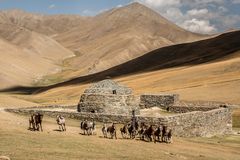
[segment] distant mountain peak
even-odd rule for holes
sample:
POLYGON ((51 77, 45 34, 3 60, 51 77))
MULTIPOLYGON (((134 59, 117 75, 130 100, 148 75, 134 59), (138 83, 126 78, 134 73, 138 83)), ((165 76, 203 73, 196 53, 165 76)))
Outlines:
POLYGON ((138 2, 134 2, 130 3, 126 6, 133 7, 144 7, 148 8, 146 6, 138 2))

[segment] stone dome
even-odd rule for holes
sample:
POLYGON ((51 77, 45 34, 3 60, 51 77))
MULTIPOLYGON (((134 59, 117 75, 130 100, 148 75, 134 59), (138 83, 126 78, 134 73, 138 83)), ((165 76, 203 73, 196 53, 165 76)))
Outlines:
POLYGON ((116 82, 110 79, 106 79, 108 80, 104 80, 97 83, 95 83, 83 92, 86 94, 111 94, 124 95, 128 95, 132 94, 132 89, 129 88, 119 84, 116 82))
POLYGON ((78 111, 81 112, 103 113, 106 114, 131 114, 132 110, 136 110, 138 108, 138 104, 136 103, 136 99, 134 95, 132 95, 132 89, 129 88, 125 86, 121 85, 114 81, 109 79, 98 82, 96 83, 95 83, 87 89, 84 92, 81 96, 78 106, 78 111))

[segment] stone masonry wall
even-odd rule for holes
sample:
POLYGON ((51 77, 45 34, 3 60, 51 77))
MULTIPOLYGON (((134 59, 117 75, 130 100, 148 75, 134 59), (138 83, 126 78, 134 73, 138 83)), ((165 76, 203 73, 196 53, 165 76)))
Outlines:
POLYGON ((168 109, 169 112, 180 113, 185 113, 197 111, 202 111, 206 112, 204 111, 209 111, 211 110, 220 108, 219 106, 213 107, 209 106, 209 107, 202 106, 202 107, 197 106, 191 107, 186 106, 174 105, 175 106, 170 106, 168 109))
POLYGON ((107 95, 101 94, 82 94, 80 101, 78 105, 78 111, 81 112, 92 112, 96 113, 115 114, 122 114, 127 115, 131 114, 131 113, 133 109, 138 110, 138 105, 139 104, 135 103, 135 97, 132 95, 116 95, 110 94, 112 95, 105 94, 107 95))
MULTIPOLYGON (((210 111, 204 112, 199 111, 174 115, 173 116, 151 117, 147 117, 137 116, 139 121, 145 122, 149 124, 162 124, 166 125, 173 130, 173 136, 187 137, 208 136, 212 136, 220 134, 227 134, 232 132, 232 110, 229 108, 221 108, 215 109, 210 111)), ((122 123, 129 122, 132 116, 117 115, 93 113, 87 113, 67 112, 49 111, 45 111, 39 108, 36 109, 32 108, 30 109, 5 109, 6 111, 21 114, 25 114, 29 115, 29 114, 37 112, 41 112, 45 115, 52 116, 50 117, 55 117, 60 114, 67 118, 82 120, 87 118, 93 118, 97 121, 102 122, 111 122, 122 123)))
POLYGON ((157 95, 151 94, 144 94, 146 95, 141 95, 140 98, 140 103, 139 105, 141 109, 155 107, 159 107, 163 109, 166 109, 170 106, 172 106, 179 101, 179 95, 175 94, 155 94, 157 95))
POLYGON ((213 136, 219 134, 228 134, 232 132, 232 110, 229 108, 220 108, 218 109, 217 109, 205 112, 200 112, 200 111, 181 114, 173 116, 168 116, 168 125, 172 128, 174 128, 174 132, 183 137, 202 136, 200 137, 213 136))

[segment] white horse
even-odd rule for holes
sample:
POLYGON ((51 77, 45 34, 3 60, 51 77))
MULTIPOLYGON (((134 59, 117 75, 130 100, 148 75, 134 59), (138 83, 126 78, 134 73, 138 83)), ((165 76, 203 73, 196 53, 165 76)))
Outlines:
POLYGON ((60 115, 58 115, 56 120, 58 125, 59 125, 59 129, 62 131, 66 131, 65 120, 66 119, 62 116, 60 115))

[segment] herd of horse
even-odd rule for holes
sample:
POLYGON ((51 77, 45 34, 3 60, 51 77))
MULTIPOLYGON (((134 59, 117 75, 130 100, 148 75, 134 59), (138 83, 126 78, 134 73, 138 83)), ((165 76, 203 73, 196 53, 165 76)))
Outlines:
MULTIPOLYGON (((121 134, 123 139, 132 139, 139 138, 140 140, 149 141, 154 141, 154 143, 159 142, 172 143, 172 130, 165 125, 147 125, 147 124, 143 122, 132 121, 130 122, 125 124, 119 130, 121 134)), ((86 119, 80 122, 80 128, 83 132, 82 135, 92 135, 96 134, 96 124, 94 120, 95 119, 87 120, 86 119)), ((37 114, 32 114, 29 119, 29 129, 35 131, 43 131, 42 126, 43 115, 39 113, 35 113, 37 114)), ((101 130, 104 138, 117 139, 117 130, 116 123, 112 123, 109 125, 106 123, 104 123, 101 130)), ((59 126, 59 131, 66 131, 65 119, 62 115, 58 115, 56 119, 56 121, 59 126)))

